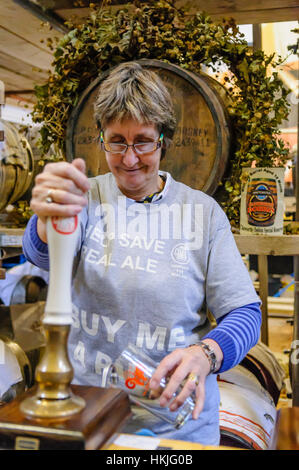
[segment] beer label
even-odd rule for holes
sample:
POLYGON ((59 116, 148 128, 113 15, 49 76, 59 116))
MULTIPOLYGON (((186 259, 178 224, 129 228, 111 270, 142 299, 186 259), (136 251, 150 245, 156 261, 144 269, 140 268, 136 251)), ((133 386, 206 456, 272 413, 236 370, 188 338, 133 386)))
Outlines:
POLYGON ((77 227, 78 223, 78 217, 77 215, 73 217, 66 217, 68 218, 62 217, 52 217, 51 219, 54 230, 60 234, 67 235, 74 233, 77 227))
POLYGON ((247 188, 246 207, 249 224, 255 226, 271 226, 274 224, 277 207, 277 187, 275 179, 265 178, 263 179, 253 178, 251 182, 249 183, 247 188))
POLYGON ((240 228, 240 234, 258 234, 279 235, 283 234, 284 195, 284 168, 244 168, 242 171, 241 182, 242 180, 241 199, 240 228))

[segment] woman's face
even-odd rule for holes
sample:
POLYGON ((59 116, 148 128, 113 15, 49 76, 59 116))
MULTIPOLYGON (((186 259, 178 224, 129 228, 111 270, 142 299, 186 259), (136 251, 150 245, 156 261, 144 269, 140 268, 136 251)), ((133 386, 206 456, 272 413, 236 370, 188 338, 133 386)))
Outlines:
MULTIPOLYGON (((149 153, 140 155, 136 153, 133 147, 128 147, 126 154, 115 154, 105 151, 106 160, 110 170, 115 177, 118 187, 126 196, 137 200, 149 195, 159 190, 161 182, 158 173, 161 155, 161 148, 149 153)), ((104 143, 124 143, 129 145, 159 140, 160 135, 155 125, 141 124, 129 119, 121 122, 113 122, 106 126, 103 133, 104 143)))

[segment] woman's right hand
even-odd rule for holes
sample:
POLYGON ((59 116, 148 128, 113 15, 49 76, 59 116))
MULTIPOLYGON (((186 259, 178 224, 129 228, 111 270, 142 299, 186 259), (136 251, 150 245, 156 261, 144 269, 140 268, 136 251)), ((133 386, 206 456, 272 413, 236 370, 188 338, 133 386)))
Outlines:
POLYGON ((45 166, 43 172, 37 175, 35 179, 35 185, 32 191, 32 197, 30 207, 38 217, 37 229, 40 239, 47 243, 46 230, 46 220, 48 216, 70 217, 78 214, 87 203, 86 194, 90 186, 87 176, 85 174, 85 162, 81 159, 75 159, 72 163, 64 162, 50 163, 45 166), (49 203, 45 202, 51 189, 51 198, 53 202, 49 203))

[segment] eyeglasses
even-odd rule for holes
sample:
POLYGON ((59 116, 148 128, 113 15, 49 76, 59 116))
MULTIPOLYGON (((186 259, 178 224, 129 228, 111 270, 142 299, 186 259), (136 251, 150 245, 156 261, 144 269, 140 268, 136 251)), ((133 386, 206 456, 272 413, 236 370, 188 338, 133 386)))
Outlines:
POLYGON ((134 151, 139 155, 153 152, 160 148, 161 148, 163 140, 164 135, 161 133, 158 141, 143 142, 139 142, 134 144, 129 145, 125 143, 120 143, 104 142, 103 131, 101 131, 100 135, 100 139, 101 145, 104 150, 109 153, 116 154, 125 154, 129 147, 133 147, 134 151))

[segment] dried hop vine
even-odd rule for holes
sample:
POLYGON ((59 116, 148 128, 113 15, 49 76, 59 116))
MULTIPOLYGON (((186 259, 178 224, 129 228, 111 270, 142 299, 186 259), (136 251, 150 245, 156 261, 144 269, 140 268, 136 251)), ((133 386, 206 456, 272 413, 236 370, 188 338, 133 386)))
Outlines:
POLYGON ((84 23, 75 27, 70 23, 66 23, 71 30, 55 45, 54 60, 54 72, 50 74, 47 83, 36 88, 37 103, 33 111, 33 121, 42 123, 41 134, 41 149, 45 156, 53 143, 64 155, 67 122, 73 108, 77 105, 80 95, 86 88, 100 73, 121 62, 145 58, 162 60, 179 66, 197 73, 202 71, 203 66, 208 66, 215 70, 219 61, 227 65, 230 75, 225 84, 231 103, 228 109, 231 118, 235 136, 235 148, 230 158, 229 173, 222 183, 215 196, 222 205, 233 226, 238 226, 241 183, 240 179, 242 167, 250 167, 254 161, 257 167, 282 166, 287 159, 288 149, 279 137, 279 126, 288 114, 287 90, 276 72, 268 73, 282 63, 282 58, 275 59, 273 55, 268 56, 261 50, 254 51, 249 46, 232 19, 214 23, 206 13, 189 14, 187 8, 176 8, 174 0, 168 1, 160 1, 141 3, 135 1, 127 8, 123 8, 116 11, 104 6, 99 8, 92 4, 90 15, 84 23))

